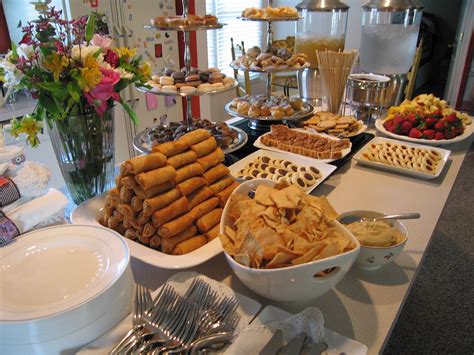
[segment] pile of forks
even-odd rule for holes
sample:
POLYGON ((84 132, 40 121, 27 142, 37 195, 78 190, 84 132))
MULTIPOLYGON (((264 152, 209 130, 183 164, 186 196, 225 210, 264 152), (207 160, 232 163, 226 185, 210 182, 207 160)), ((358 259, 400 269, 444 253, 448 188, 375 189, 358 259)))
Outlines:
POLYGON ((211 347, 215 349, 221 348, 233 338, 234 331, 240 320, 240 316, 236 313, 239 303, 234 297, 226 296, 220 296, 212 290, 210 285, 200 277, 195 277, 184 296, 179 295, 170 283, 165 283, 153 301, 149 289, 137 284, 136 289, 133 314, 133 326, 127 334, 111 351, 110 355, 137 354, 165 355, 195 354, 204 349, 211 347))

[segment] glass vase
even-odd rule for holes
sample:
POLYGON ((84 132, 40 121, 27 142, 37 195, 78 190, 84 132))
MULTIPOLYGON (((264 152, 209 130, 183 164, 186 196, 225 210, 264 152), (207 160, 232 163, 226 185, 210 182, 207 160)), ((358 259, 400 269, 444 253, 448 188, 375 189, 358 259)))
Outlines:
POLYGON ((69 116, 62 120, 48 119, 48 129, 52 144, 64 179, 69 192, 74 202, 78 205, 83 202, 110 189, 114 182, 114 108, 110 107, 103 115, 95 113, 73 116, 69 116))

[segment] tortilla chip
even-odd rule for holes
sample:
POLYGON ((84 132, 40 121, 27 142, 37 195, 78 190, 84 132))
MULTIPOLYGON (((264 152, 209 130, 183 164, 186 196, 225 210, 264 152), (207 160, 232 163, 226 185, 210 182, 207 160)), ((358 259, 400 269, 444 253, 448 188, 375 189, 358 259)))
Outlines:
POLYGON ((219 234, 219 237, 223 248, 229 255, 234 256, 236 253, 236 249, 234 244, 227 234, 219 234))
POLYGON ((247 231, 239 248, 238 254, 246 254, 250 255, 250 257, 254 259, 254 264, 258 264, 260 265, 263 259, 263 255, 264 253, 262 247, 258 241, 250 231, 247 231))
POLYGON ((235 230, 234 230, 230 227, 226 225, 224 231, 227 237, 230 238, 233 243, 235 243, 236 238, 236 234, 235 230))
POLYGON ((277 252, 274 256, 272 260, 266 265, 266 268, 276 268, 283 264, 289 264, 292 260, 296 258, 296 256, 292 254, 281 252, 277 252))
POLYGON ((291 262, 293 265, 297 265, 309 262, 313 260, 319 253, 320 255, 320 248, 316 247, 314 247, 301 256, 297 258, 292 260, 291 262))
POLYGON ((282 237, 272 229, 268 227, 261 229, 255 234, 255 238, 257 239, 261 246, 263 250, 263 256, 265 260, 272 260, 277 252, 278 246, 284 246, 284 241, 282 237))
POLYGON ((311 245, 309 241, 302 237, 298 236, 294 239, 293 250, 305 253, 310 249, 311 249, 311 245))
POLYGON ((247 254, 236 254, 235 256, 234 254, 234 259, 240 264, 249 267, 251 267, 251 259, 249 255, 247 254))
POLYGON ((337 218, 338 216, 339 215, 331 205, 328 200, 325 196, 321 196, 320 198, 319 196, 319 204, 324 214, 327 218, 328 221, 331 221, 337 218))
POLYGON ((248 200, 250 199, 247 195, 236 193, 238 194, 232 194, 229 199, 228 204, 229 202, 229 206, 228 217, 231 219, 232 223, 236 223, 234 222, 239 218, 241 214, 240 209, 238 203, 240 201, 248 200))
POLYGON ((273 206, 274 202, 270 199, 270 195, 275 189, 263 184, 261 184, 256 188, 255 193, 254 201, 255 201, 260 204, 266 206, 273 206))
POLYGON ((312 261, 319 260, 321 259, 330 257, 342 253, 342 249, 340 249, 338 243, 331 243, 325 247, 321 252, 312 259, 312 261))

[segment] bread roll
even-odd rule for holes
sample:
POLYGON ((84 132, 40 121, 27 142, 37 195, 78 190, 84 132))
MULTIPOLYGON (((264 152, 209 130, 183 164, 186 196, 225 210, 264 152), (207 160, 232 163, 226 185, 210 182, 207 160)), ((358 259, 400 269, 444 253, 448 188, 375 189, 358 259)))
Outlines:
POLYGON ((191 238, 181 242, 173 249, 172 254, 175 255, 181 255, 189 253, 199 248, 207 243, 207 241, 206 237, 202 235, 198 235, 198 236, 191 237, 191 238))
POLYGON ((155 152, 150 154, 144 155, 128 160, 123 163, 125 167, 129 173, 136 174, 147 171, 162 167, 166 165, 166 160, 167 160, 166 156, 159 152, 155 152))

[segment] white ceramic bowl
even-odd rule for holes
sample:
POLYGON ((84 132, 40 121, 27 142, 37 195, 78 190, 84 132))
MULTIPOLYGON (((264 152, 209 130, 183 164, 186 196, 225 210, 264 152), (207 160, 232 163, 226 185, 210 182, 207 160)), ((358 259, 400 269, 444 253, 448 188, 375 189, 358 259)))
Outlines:
MULTIPOLYGON (((359 252, 360 244, 350 232, 338 222, 334 220, 333 225, 337 230, 350 239, 356 244, 356 248, 343 254, 312 262, 300 265, 274 269, 257 269, 244 266, 238 263, 229 255, 224 251, 225 255, 230 266, 240 280, 250 289, 261 296, 278 301, 289 301, 291 302, 312 300, 322 295, 334 287, 343 277, 352 265, 356 258, 359 252), (314 276, 320 272, 331 268, 335 269, 327 275, 322 277, 314 276)), ((255 189, 258 185, 263 184, 270 186, 274 185, 274 181, 263 179, 253 179, 242 184, 232 193, 239 193, 246 194, 250 191, 255 189)), ((220 225, 220 232, 223 233, 225 226, 229 224, 228 217, 229 204, 227 204, 224 209, 220 225)))
MULTIPOLYGON (((361 244, 360 248, 360 252, 354 264, 357 268, 365 270, 374 270, 379 268, 384 265, 391 263, 401 252, 405 246, 408 238, 408 232, 406 226, 398 220, 394 220, 390 221, 386 221, 392 226, 402 233, 405 237, 401 243, 388 247, 379 247, 365 246, 361 244)), ((383 216, 386 214, 378 212, 365 210, 354 210, 356 211, 351 211, 341 214, 339 218, 340 219, 348 215, 354 215, 367 218, 374 218, 383 216)))
POLYGON ((10 244, 0 249, 0 293, 2 297, 0 308, 0 353, 32 353, 58 354, 71 352, 101 335, 109 330, 129 313, 133 294, 133 277, 130 267, 130 254, 126 243, 120 235, 108 229, 101 227, 74 225, 63 225, 39 230, 26 234, 10 244))

